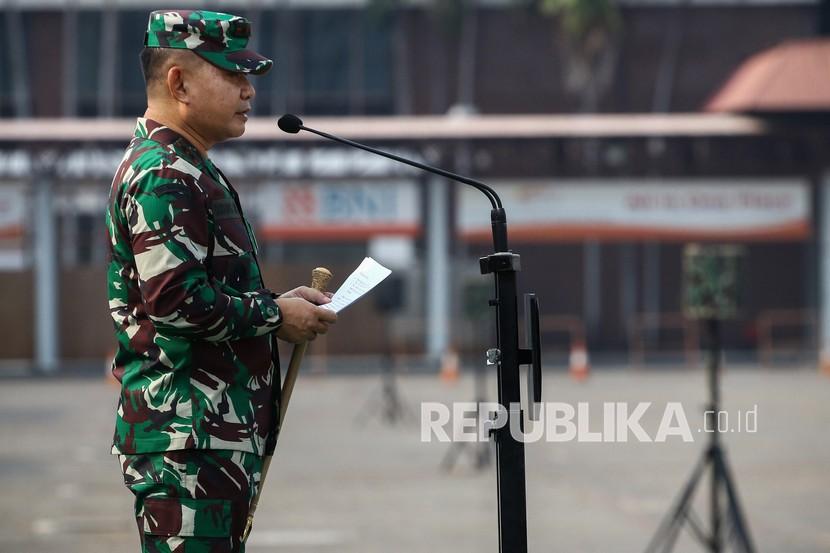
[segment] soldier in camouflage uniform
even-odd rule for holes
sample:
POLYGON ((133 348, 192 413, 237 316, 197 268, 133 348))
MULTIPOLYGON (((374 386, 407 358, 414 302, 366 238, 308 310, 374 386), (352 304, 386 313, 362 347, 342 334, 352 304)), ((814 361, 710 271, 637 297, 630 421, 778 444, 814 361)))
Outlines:
POLYGON ((265 288, 257 261, 257 244, 233 187, 205 153, 216 143, 243 134, 254 91, 246 75, 265 73, 273 61, 246 49, 251 24, 241 17, 206 11, 161 11, 151 13, 141 60, 147 86, 148 106, 112 182, 106 221, 109 235, 108 297, 118 343, 112 371, 122 384, 112 453, 118 454, 127 487, 134 493, 136 519, 144 552, 212 553, 245 551, 240 541, 250 502, 258 487, 263 456, 274 451, 280 378, 275 336, 297 344, 325 332, 337 315, 317 305, 331 301, 327 296, 306 286, 278 295, 265 288))

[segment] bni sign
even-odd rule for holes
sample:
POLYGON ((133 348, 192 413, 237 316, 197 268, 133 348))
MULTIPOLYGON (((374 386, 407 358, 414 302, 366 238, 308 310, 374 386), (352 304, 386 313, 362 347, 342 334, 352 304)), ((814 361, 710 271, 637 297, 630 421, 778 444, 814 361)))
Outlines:
POLYGON ((416 184, 408 180, 333 180, 329 181, 300 181, 267 185, 260 189, 258 202, 260 231, 266 239, 294 240, 352 240, 365 239, 377 235, 398 235, 413 236, 420 232, 419 216, 420 212, 419 196, 416 184))

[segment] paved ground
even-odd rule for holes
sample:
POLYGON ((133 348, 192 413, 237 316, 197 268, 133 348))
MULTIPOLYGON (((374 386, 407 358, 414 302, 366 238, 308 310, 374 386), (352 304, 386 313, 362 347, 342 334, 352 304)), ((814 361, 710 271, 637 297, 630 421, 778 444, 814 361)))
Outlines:
MULTIPOLYGON (((383 424, 373 411, 365 422, 355 420, 366 400, 379 389, 377 376, 328 377, 312 376, 299 381, 248 551, 344 552, 497 552, 495 476, 492 468, 477 472, 468 457, 461 457, 451 473, 438 469, 450 446, 441 443, 421 444, 418 422, 394 426, 383 424)), ((538 443, 527 446, 529 530, 530 552, 641 552, 694 464, 705 442, 699 433, 706 385, 702 371, 608 371, 594 373, 586 384, 573 382, 563 375, 548 375, 545 384, 545 401, 589 402, 591 431, 602 429, 602 401, 654 402, 642 424, 653 437, 667 401, 682 402, 696 441, 686 444, 676 438, 666 443, 538 443)), ((131 494, 122 486, 116 461, 108 455, 116 390, 111 385, 94 379, 5 380, 0 384, 0 553, 107 553, 137 551, 137 538, 131 517, 131 494)), ((738 412, 758 406, 757 433, 732 433, 727 437, 728 452, 759 552, 830 552, 830 378, 808 370, 764 370, 742 368, 729 370, 724 380, 724 405, 735 427, 738 412)), ((400 379, 402 393, 415 410, 422 401, 463 401, 472 399, 472 383, 468 378, 450 386, 431 376, 405 376, 400 379)), ((701 551, 683 538, 676 551, 701 551)))

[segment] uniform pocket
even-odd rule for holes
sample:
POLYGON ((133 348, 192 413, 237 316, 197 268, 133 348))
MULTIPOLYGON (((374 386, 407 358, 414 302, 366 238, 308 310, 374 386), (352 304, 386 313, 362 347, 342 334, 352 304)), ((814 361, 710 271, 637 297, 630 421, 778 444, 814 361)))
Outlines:
POLYGON ((253 248, 246 225, 239 210, 238 211, 234 198, 223 198, 210 201, 210 209, 214 222, 214 236, 215 242, 214 255, 237 255, 243 252, 250 252, 253 248))
POLYGON ((143 528, 146 535, 215 538, 222 538, 230 536, 232 524, 231 505, 230 500, 212 499, 165 498, 148 498, 144 499, 143 528))
POLYGON ((214 252, 214 256, 229 255, 238 255, 244 252, 250 252, 254 249, 249 237, 246 225, 241 217, 234 217, 236 218, 215 219, 214 235, 215 243, 214 252))

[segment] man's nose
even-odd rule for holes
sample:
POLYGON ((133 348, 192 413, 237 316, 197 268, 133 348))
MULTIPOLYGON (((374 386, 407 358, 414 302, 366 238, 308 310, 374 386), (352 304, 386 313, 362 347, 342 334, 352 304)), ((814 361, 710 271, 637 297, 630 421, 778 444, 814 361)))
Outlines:
POLYGON ((249 80, 246 77, 245 83, 242 89, 241 95, 242 99, 246 100, 250 100, 254 98, 256 94, 256 90, 249 80))

